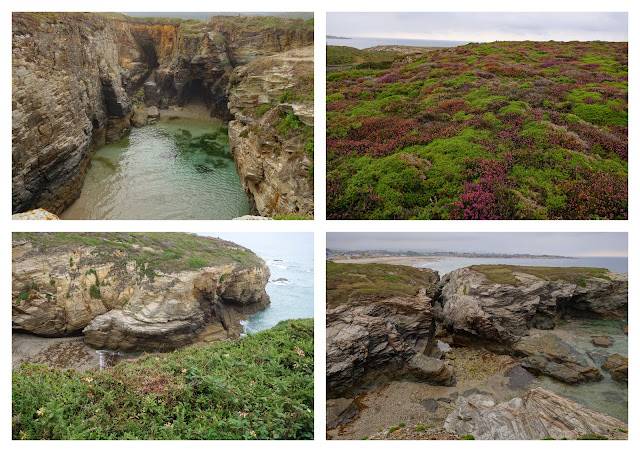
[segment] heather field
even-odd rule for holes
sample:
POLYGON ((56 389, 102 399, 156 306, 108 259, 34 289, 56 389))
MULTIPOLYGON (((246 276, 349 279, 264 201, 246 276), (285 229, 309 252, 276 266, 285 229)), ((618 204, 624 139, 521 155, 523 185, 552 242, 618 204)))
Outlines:
MULTIPOLYGON (((374 63, 327 74, 327 219, 627 219, 628 198, 628 97, 628 43, 606 42, 526 42, 476 44, 394 58, 384 65, 378 57, 374 63)), ((366 61, 366 52, 357 56, 366 61)))

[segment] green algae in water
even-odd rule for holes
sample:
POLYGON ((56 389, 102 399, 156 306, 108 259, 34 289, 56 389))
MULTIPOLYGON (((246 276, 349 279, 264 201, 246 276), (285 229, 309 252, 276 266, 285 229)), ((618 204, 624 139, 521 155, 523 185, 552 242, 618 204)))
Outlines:
POLYGON ((240 183, 230 151, 227 128, 209 119, 161 118, 157 124, 132 130, 128 136, 96 151, 86 177, 80 198, 61 215, 61 219, 228 219, 249 214, 249 205, 240 183))

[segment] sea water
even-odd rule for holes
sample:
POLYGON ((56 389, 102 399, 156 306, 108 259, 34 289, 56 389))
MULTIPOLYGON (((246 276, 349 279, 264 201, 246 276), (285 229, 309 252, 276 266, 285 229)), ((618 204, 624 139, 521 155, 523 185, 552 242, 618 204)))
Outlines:
POLYGON ((94 153, 79 199, 60 215, 61 219, 184 219, 232 219, 249 213, 249 205, 240 183, 230 152, 228 137, 220 121, 209 119, 180 118, 168 116, 160 118, 157 124, 134 129, 123 139, 105 146, 94 153), (202 142, 197 141, 206 134, 214 139, 202 142))
POLYGON ((198 232, 198 234, 216 236, 237 243, 250 249, 265 260, 270 270, 271 275, 266 287, 266 292, 270 297, 271 303, 269 307, 249 317, 249 321, 245 326, 245 333, 252 333, 273 327, 280 321, 289 319, 314 318, 314 270, 313 247, 313 233, 208 233, 198 232))

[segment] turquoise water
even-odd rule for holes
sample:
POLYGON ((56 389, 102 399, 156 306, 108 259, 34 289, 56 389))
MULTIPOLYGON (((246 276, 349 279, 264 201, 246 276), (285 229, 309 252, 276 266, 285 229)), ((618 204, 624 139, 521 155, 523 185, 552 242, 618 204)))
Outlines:
POLYGON ((201 119, 162 117, 157 124, 133 129, 127 137, 107 145, 95 152, 83 186, 80 198, 61 215, 61 219, 118 219, 122 220, 169 219, 230 219, 249 213, 249 205, 240 183, 230 152, 228 137, 220 122, 208 119, 201 119))
MULTIPOLYGON (((576 385, 569 385, 548 377, 538 377, 530 387, 541 386, 560 395, 574 400, 594 410, 606 413, 623 421, 628 422, 628 383, 615 381, 611 379, 609 372, 600 369, 604 379, 598 382, 583 383, 576 385)), ((573 321, 558 325, 557 328, 570 332, 574 341, 570 344, 584 352, 597 352, 609 354, 617 353, 628 358, 628 336, 622 332, 623 322, 585 319, 579 321, 573 321), (594 346, 591 341, 592 337, 603 335, 613 338, 614 342, 612 346, 607 348, 602 348, 594 346)), ((589 364, 600 368, 600 364, 589 359, 589 364)))
POLYGON ((218 237, 235 242, 252 250, 265 260, 271 272, 271 276, 266 288, 271 300, 271 305, 266 309, 250 316, 245 328, 248 333, 252 333, 272 327, 282 320, 314 317, 314 271, 313 248, 313 233, 212 233, 198 232, 199 235, 208 235, 218 237))

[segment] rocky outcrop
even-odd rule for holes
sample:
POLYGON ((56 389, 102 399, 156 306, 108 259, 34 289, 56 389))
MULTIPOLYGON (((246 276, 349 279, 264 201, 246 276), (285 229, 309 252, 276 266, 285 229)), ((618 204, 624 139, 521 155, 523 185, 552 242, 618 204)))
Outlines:
POLYGON ((330 398, 352 394, 369 385, 377 384, 398 377, 405 377, 442 385, 449 385, 453 383, 453 373, 445 361, 424 355, 433 335, 435 318, 431 306, 431 298, 418 296, 416 297, 396 297, 375 301, 352 301, 327 311, 327 393, 330 398))
MULTIPOLYGON (((227 86, 234 68, 262 57, 313 44, 313 23, 290 19, 234 17, 214 17, 209 23, 166 19, 151 20, 137 19, 118 14, 64 13, 13 13, 13 213, 42 207, 58 215, 79 196, 92 150, 120 137, 129 129, 133 102, 156 107, 166 107, 171 104, 186 105, 193 101, 204 102, 213 114, 223 119, 233 119, 227 108, 227 86)), ((139 116, 135 121, 141 126, 144 122, 139 116)))
POLYGON ((107 22, 95 15, 64 13, 13 13, 12 57, 12 113, 13 213, 41 207, 58 215, 77 199, 91 155, 91 149, 103 145, 107 139, 115 139, 128 130, 131 111, 131 103, 123 88, 115 30, 107 22))
POLYGON ((532 328, 553 330, 557 316, 624 319, 627 315, 627 298, 628 286, 627 275, 608 272, 601 277, 585 277, 580 284, 559 279, 546 279, 512 266, 513 282, 499 283, 492 281, 483 272, 467 267, 450 272, 442 280, 442 301, 443 307, 441 318, 444 325, 453 332, 456 340, 461 343, 469 341, 484 341, 494 347, 509 347, 532 328))
POLYGON ((129 234, 130 240, 113 234, 106 238, 83 238, 72 234, 59 238, 51 234, 36 235, 22 234, 13 240, 13 329, 53 338, 83 331, 88 344, 94 347, 118 350, 165 350, 180 347, 196 341, 202 336, 215 336, 220 339, 238 337, 242 330, 239 320, 269 305, 269 298, 265 291, 270 273, 266 263, 249 251, 229 242, 212 242, 207 239, 191 238, 169 234, 151 245, 148 239, 141 240, 145 245, 135 245, 139 235, 129 234), (193 265, 177 256, 174 251, 166 252, 174 241, 187 240, 216 252, 216 256, 206 263, 195 260, 201 268, 193 269, 193 265), (163 271, 155 267, 168 259, 170 267, 163 271))
MULTIPOLYGON (((535 268, 510 266, 498 268, 478 266, 459 269, 448 274, 442 280, 442 309, 439 316, 444 326, 453 333, 454 342, 463 345, 481 346, 490 350, 510 354, 518 358, 521 365, 533 373, 547 375, 568 383, 599 380, 604 378, 597 368, 591 365, 587 356, 569 344, 557 333, 543 330, 553 330, 558 317, 588 317, 621 319, 627 316, 627 275, 608 272, 599 273, 589 273, 589 269, 557 269, 559 277, 546 277, 535 274, 535 268), (499 283, 491 279, 488 274, 503 280, 499 283), (578 279, 579 283, 566 280, 561 277, 578 279), (587 276, 596 274, 600 277, 587 276)), ((546 269, 553 274, 554 269, 546 269)))
POLYGON ((618 381, 628 381, 628 358, 625 357, 619 354, 615 354, 608 356, 602 367, 606 371, 610 373, 612 379, 618 381))
POLYGON ((514 355, 521 357, 519 363, 524 368, 537 375, 541 374, 550 376, 566 383, 573 384, 585 381, 597 381, 604 378, 597 367, 590 365, 586 355, 564 341, 555 333, 551 331, 531 331, 529 336, 523 337, 514 347, 514 355))
POLYGON ((537 440, 548 438, 573 440, 596 435, 613 439, 627 439, 627 424, 605 414, 596 412, 576 402, 559 396, 550 391, 539 388, 528 391, 523 396, 497 405, 492 399, 485 395, 478 394, 458 399, 458 407, 446 418, 445 429, 459 435, 472 435, 478 440, 537 440))
POLYGON ((229 88, 229 109, 235 119, 229 123, 229 138, 237 170, 244 190, 250 202, 252 214, 265 216, 292 215, 313 216, 313 134, 314 114, 313 91, 313 47, 309 46, 258 59, 234 71, 229 88))

